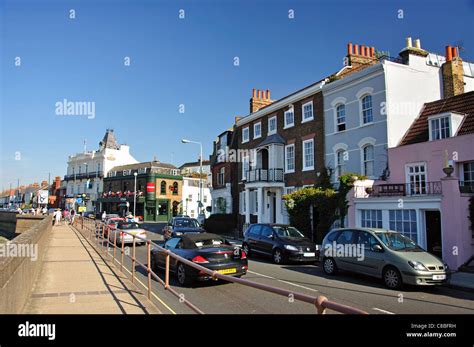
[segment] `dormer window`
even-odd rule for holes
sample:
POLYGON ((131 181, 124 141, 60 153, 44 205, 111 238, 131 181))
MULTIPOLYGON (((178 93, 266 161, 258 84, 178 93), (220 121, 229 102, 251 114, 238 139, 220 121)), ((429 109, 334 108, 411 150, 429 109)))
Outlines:
POLYGON ((457 132, 462 123, 464 115, 451 112, 435 115, 428 118, 429 130, 429 140, 432 141, 448 138, 456 135, 457 132))
POLYGON ((431 141, 436 140, 447 138, 451 136, 450 133, 450 124, 449 117, 438 117, 440 118, 430 119, 430 139, 431 141))

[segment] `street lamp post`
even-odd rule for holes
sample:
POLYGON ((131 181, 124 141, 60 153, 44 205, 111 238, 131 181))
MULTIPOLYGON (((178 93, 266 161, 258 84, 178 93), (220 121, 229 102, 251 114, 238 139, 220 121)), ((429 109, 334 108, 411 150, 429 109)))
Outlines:
POLYGON ((202 163, 203 151, 202 144, 201 142, 191 141, 186 139, 182 139, 181 142, 187 144, 185 143, 189 143, 198 144, 200 147, 200 168, 199 187, 199 195, 198 210, 200 215, 202 212, 202 197, 203 193, 202 180, 202 173, 203 175, 202 167, 202 163))
POLYGON ((138 176, 137 172, 134 172, 134 198, 133 213, 135 218, 136 216, 136 196, 137 192, 136 188, 137 184, 137 174, 138 176))

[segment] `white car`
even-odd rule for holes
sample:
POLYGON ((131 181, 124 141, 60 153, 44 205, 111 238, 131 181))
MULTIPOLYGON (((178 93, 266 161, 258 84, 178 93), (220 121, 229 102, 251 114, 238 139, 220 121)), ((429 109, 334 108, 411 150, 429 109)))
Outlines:
POLYGON ((141 228, 138 223, 134 222, 118 222, 116 229, 111 229, 108 236, 109 239, 113 244, 115 237, 117 245, 125 244, 129 244, 133 243, 134 237, 135 235, 135 242, 138 246, 138 244, 145 244, 147 239, 147 235, 145 230, 141 228))

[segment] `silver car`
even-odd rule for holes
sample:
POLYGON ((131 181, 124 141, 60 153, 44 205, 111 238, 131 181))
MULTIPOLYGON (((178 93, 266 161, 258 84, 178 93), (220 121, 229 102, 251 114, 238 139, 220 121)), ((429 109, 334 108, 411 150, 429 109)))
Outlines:
POLYGON ((437 285, 445 283, 448 278, 448 267, 440 259, 424 250, 410 239, 398 232, 385 229, 365 228, 347 228, 331 230, 323 240, 320 258, 323 269, 326 274, 332 275, 341 270, 363 274, 383 279, 386 286, 391 289, 400 288, 403 284, 416 285, 437 285))
POLYGON ((118 222, 116 228, 110 229, 108 236, 109 240, 112 242, 116 241, 117 245, 133 243, 135 238, 135 244, 142 244, 146 243, 147 237, 146 230, 140 228, 139 224, 135 222, 127 222, 118 222))

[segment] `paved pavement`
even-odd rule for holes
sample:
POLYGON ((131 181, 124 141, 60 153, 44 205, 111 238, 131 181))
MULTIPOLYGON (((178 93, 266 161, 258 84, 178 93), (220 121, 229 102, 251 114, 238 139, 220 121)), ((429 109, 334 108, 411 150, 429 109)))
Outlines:
MULTIPOLYGON (((250 258, 249 263, 249 272, 245 278, 251 280, 316 296, 323 295, 334 301, 361 309, 373 314, 427 313, 432 314, 474 314, 474 294, 447 287, 408 287, 401 291, 387 290, 379 280, 359 275, 343 274, 334 277, 326 276, 320 267, 313 265, 276 265, 264 258, 250 258)), ((311 305, 290 300, 287 298, 234 283, 207 282, 199 283, 188 288, 181 288, 172 276, 171 284, 178 292, 184 294, 187 299, 206 313, 290 314, 299 313, 316 313, 311 305)), ((164 313, 193 313, 190 309, 180 302, 157 282, 153 280, 154 294, 154 301, 164 313), (166 302, 166 307, 159 302, 166 302)), ((144 224, 144 229, 153 230, 148 232, 150 239, 161 239, 160 231, 163 225, 156 224, 150 225, 144 224)), ((146 263, 146 247, 137 247, 136 253, 139 260, 146 263)), ((146 271, 137 268, 138 279, 146 284, 146 271)), ((126 260, 129 270, 132 261, 126 260)), ((160 278, 164 277, 160 271, 160 278)))
POLYGON ((148 314, 160 312, 129 280, 108 262, 92 247, 84 237, 67 225, 53 226, 51 238, 40 273, 25 308, 23 313, 70 314, 96 313, 101 314, 148 314))

